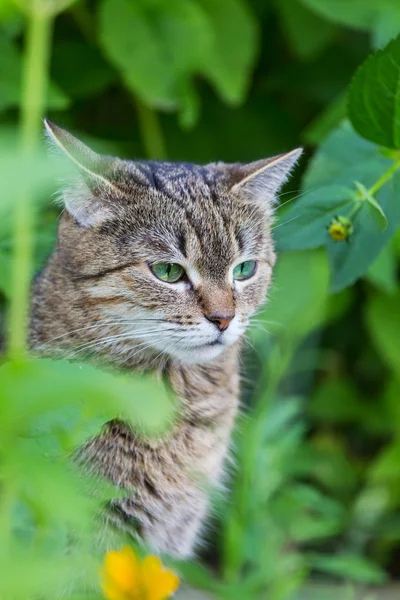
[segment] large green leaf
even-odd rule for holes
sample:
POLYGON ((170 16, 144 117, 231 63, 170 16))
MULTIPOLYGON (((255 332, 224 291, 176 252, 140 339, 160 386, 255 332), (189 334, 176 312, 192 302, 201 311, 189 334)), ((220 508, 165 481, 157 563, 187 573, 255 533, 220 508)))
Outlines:
POLYGON ((348 242, 335 242, 329 236, 327 227, 335 214, 350 217, 353 206, 351 189, 356 190, 356 181, 362 182, 365 187, 371 187, 394 162, 381 153, 379 147, 358 136, 347 123, 345 123, 326 139, 311 162, 304 178, 304 188, 311 190, 296 201, 283 215, 276 231, 278 249, 288 249, 292 250, 323 245, 327 247, 332 267, 332 291, 338 291, 353 283, 364 274, 390 240, 400 223, 400 205, 398 198, 400 187, 400 176, 398 172, 376 193, 376 198, 388 220, 388 227, 383 231, 381 220, 375 208, 365 200, 356 215, 352 217, 354 230, 348 242))
POLYGON ((400 220, 400 211, 396 198, 400 190, 400 182, 397 180, 395 190, 392 182, 380 195, 380 204, 391 211, 392 222, 389 232, 382 230, 381 221, 377 218, 375 209, 365 201, 354 220, 354 231, 348 243, 344 242, 336 242, 328 238, 327 245, 334 275, 332 283, 332 291, 338 291, 351 284, 363 275, 390 239, 400 220))
POLYGON ((373 31, 373 44, 375 48, 382 48, 392 40, 397 37, 400 31, 400 6, 398 3, 395 10, 383 10, 377 17, 373 31))
POLYGON ((371 561, 364 557, 355 554, 343 552, 343 553, 331 555, 320 555, 310 554, 309 557, 310 564, 313 568, 326 574, 332 575, 360 583, 379 584, 383 583, 387 580, 387 576, 383 570, 377 566, 371 561))
POLYGON ((213 40, 212 55, 204 62, 202 70, 205 76, 209 78, 223 99, 231 103, 236 104, 243 100, 250 82, 251 71, 256 57, 258 46, 258 32, 257 23, 244 0, 197 0, 209 17, 213 33, 213 40))
POLYGON ((356 29, 367 30, 371 31, 372 35, 372 39, 374 47, 382 47, 392 39, 397 36, 400 30, 400 5, 397 0, 298 0, 317 14, 332 22, 356 29))
POLYGON ((147 103, 160 107, 169 108, 176 106, 177 100, 174 77, 162 47, 153 23, 151 23, 145 11, 139 3, 135 3, 128 0, 103 0, 99 9, 99 29, 100 41, 106 54, 110 60, 121 73, 123 79, 129 88, 147 103))
POLYGON ((319 247, 328 243, 328 227, 335 215, 347 215, 354 204, 355 190, 342 185, 321 186, 301 196, 297 202, 283 215, 277 227, 277 247, 278 251, 294 250, 319 247))
POLYGON ((184 122, 189 125, 196 115, 197 103, 192 81, 195 74, 201 74, 211 80, 219 93, 226 101, 235 102, 242 100, 248 85, 250 70, 255 58, 256 44, 256 26, 250 12, 241 0, 165 0, 133 2, 129 0, 102 0, 100 7, 100 39, 106 54, 119 71, 128 87, 146 103, 161 109, 178 109, 183 112, 184 122))
POLYGON ((358 29, 369 29, 373 27, 379 14, 385 11, 388 13, 398 11, 398 5, 397 0, 301 0, 302 3, 320 15, 331 21, 358 29))
POLYGON ((171 421, 175 409, 168 389, 149 376, 112 374, 98 370, 88 365, 84 366, 67 362, 42 359, 19 365, 8 363, 0 367, 2 386, 0 392, 0 406, 1 420, 5 431, 28 435, 32 434, 32 423, 35 430, 63 429, 67 432, 78 425, 84 429, 88 428, 89 434, 93 434, 92 425, 97 429, 106 421, 115 418, 123 418, 134 425, 138 431, 163 430, 171 421), (37 423, 37 416, 41 422, 37 423))
POLYGON ((355 129, 364 137, 380 145, 390 148, 400 148, 400 37, 391 42, 385 49, 379 50, 362 65, 357 72, 350 87, 348 109, 350 119, 355 129))
POLYGON ((393 370, 397 375, 400 371, 400 346, 399 342, 400 338, 400 290, 396 293, 388 296, 383 294, 375 295, 368 302, 366 313, 366 318, 369 331, 374 343, 384 360, 393 370))
POLYGON ((355 189, 354 181, 358 180, 367 185, 372 184, 393 162, 384 157, 377 146, 357 135, 349 123, 345 121, 325 140, 311 160, 304 176, 302 187, 304 191, 323 186, 335 184, 348 186, 355 189), (362 180, 368 177, 367 183, 362 180))
POLYGON ((120 72, 125 83, 141 100, 150 105, 162 109, 179 109, 193 115, 193 94, 190 88, 190 79, 194 74, 202 71, 204 65, 211 61, 212 54, 213 36, 208 18, 204 11, 195 0, 188 0, 183 3, 178 0, 150 2, 132 2, 128 0, 103 0, 100 6, 99 19, 100 40, 104 50, 109 59, 120 72))

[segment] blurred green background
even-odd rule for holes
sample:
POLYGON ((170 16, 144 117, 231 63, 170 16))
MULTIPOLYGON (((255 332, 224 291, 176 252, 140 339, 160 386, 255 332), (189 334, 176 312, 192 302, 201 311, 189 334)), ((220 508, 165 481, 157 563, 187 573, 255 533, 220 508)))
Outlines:
MULTIPOLYGON (((92 519, 99 506, 113 494, 108 488, 94 500, 65 456, 116 412, 157 429, 170 419, 172 409, 164 392, 148 380, 109 378, 87 367, 27 359, 22 345, 28 281, 53 249, 59 210, 51 199, 60 174, 34 153, 44 151, 40 118, 44 116, 67 128, 98 151, 125 157, 193 161, 250 161, 305 145, 305 157, 280 199, 274 232, 280 257, 268 303, 251 325, 243 359, 243 414, 234 437, 235 466, 228 469, 229 492, 213 497, 215 509, 199 563, 177 566, 187 583, 222 598, 282 600, 301 597, 310 582, 337 583, 348 598, 355 598, 354 586, 395 582, 400 576, 400 240, 399 153, 400 125, 398 121, 400 57, 399 42, 389 47, 391 70, 383 66, 353 84, 348 112, 347 93, 354 73, 373 51, 384 46, 400 32, 399 0, 33 0, 0 0, 0 294, 4 335, 6 307, 10 305, 10 352, 0 370, 0 599, 99 598, 97 570, 103 547, 94 541, 92 519), (327 230, 336 214, 354 217, 354 232, 348 242, 333 242, 327 230), (374 193, 387 218, 382 227, 357 182, 374 193), (142 394, 155 399, 147 413, 139 402, 142 394), (22 150, 14 152, 17 140, 22 138, 22 150), (20 579, 21 564, 28 575, 20 579)), ((338 597, 326 589, 317 598, 338 597)))

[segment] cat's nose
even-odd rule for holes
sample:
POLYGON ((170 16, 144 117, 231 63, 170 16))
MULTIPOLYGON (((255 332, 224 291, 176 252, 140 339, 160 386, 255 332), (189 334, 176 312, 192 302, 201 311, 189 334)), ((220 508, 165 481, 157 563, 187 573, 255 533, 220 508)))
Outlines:
POLYGON ((209 314, 205 315, 207 319, 216 325, 221 332, 225 331, 228 327, 230 323, 233 319, 235 315, 234 314, 224 315, 213 313, 214 314, 209 314))

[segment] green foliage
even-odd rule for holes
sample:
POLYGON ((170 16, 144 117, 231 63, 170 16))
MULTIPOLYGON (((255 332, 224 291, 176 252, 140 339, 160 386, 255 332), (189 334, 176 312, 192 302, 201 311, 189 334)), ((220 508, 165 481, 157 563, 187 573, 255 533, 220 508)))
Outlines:
POLYGON ((400 547, 399 507, 400 397, 400 323, 399 270, 400 250, 399 59, 400 7, 398 0, 141 0, 0 0, 0 295, 10 305, 11 350, 0 368, 0 597, 8 600, 43 599, 100 600, 98 567, 106 548, 117 548, 127 541, 104 524, 103 507, 119 491, 83 472, 73 459, 75 449, 111 418, 125 418, 141 436, 162 435, 175 417, 174 402, 168 390, 146 377, 106 372, 80 363, 28 359, 19 343, 24 330, 27 283, 54 246, 58 211, 50 200, 62 173, 37 151, 42 113, 88 136, 99 150, 131 157, 163 157, 204 162, 217 160, 248 161, 294 148, 304 139, 308 145, 303 174, 282 195, 273 232, 279 254, 268 302, 252 322, 243 368, 243 403, 248 409, 236 428, 234 450, 237 466, 231 470, 229 491, 215 498, 217 528, 209 537, 212 551, 197 562, 176 565, 186 582, 219 598, 283 600, 356 596, 351 583, 378 584, 397 574, 393 566, 400 547), (328 228, 338 215, 353 226, 347 241, 333 241, 328 228), (328 594, 325 587, 307 587, 312 578, 345 582, 346 587, 328 594), (34 247, 29 251, 29 232, 33 231, 34 247))
POLYGON ((282 226, 278 230, 278 248, 282 250, 292 250, 317 247, 324 245, 327 249, 332 267, 332 291, 338 291, 351 284, 365 272, 380 254, 400 224, 400 207, 397 198, 400 181, 400 174, 396 172, 387 184, 376 191, 377 202, 366 186, 373 190, 374 186, 381 176, 393 167, 393 161, 382 153, 381 148, 366 141, 359 137, 346 122, 331 134, 322 145, 311 162, 304 179, 305 193, 300 200, 287 210, 282 218, 282 226), (342 215, 353 220, 354 230, 348 244, 333 241, 329 236, 328 227, 335 215, 342 215), (359 181, 363 181, 362 192, 360 195, 359 181))
POLYGON ((255 56, 256 34, 254 21, 241 0, 188 0, 183 3, 178 0, 160 0, 153 2, 146 0, 136 3, 125 0, 103 0, 100 9, 99 35, 104 51, 121 74, 127 87, 144 102, 158 108, 180 110, 183 125, 192 125, 197 116, 197 102, 192 80, 194 75, 201 74, 210 80, 220 94, 227 102, 236 103, 242 100, 247 88, 248 74, 255 56), (237 39, 241 40, 240 47, 235 43, 237 39))
POLYGON ((377 14, 383 10, 387 10, 387 6, 391 7, 396 5, 392 0, 386 1, 384 8, 379 0, 372 0, 368 3, 363 0, 301 0, 304 4, 324 16, 329 20, 338 22, 351 27, 358 28, 364 28, 369 29, 373 24, 377 14))
POLYGON ((400 148, 400 125, 398 116, 400 108, 399 86, 400 82, 400 37, 390 43, 385 49, 378 51, 365 62, 356 73, 349 91, 349 116, 354 127, 360 135, 382 146, 398 149, 400 148))
POLYGON ((329 22, 338 23, 351 28, 370 31, 374 47, 381 47, 387 44, 390 40, 398 35, 400 28, 400 6, 396 0, 300 0, 304 5, 329 22))

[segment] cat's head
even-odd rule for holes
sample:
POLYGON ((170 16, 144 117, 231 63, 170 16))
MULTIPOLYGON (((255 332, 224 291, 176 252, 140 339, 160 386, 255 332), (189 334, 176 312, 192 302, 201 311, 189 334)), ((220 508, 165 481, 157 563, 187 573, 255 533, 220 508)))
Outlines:
POLYGON ((133 354, 141 349, 163 354, 182 362, 193 363, 211 360, 237 341, 243 333, 250 317, 263 302, 270 282, 275 257, 271 235, 271 225, 275 196, 301 154, 301 150, 248 164, 211 164, 204 166, 182 163, 127 161, 96 154, 67 132, 50 122, 45 122, 49 137, 78 167, 79 178, 61 192, 65 208, 59 229, 58 254, 60 263, 72 279, 93 312, 120 333, 109 337, 110 348, 120 347, 133 354))

